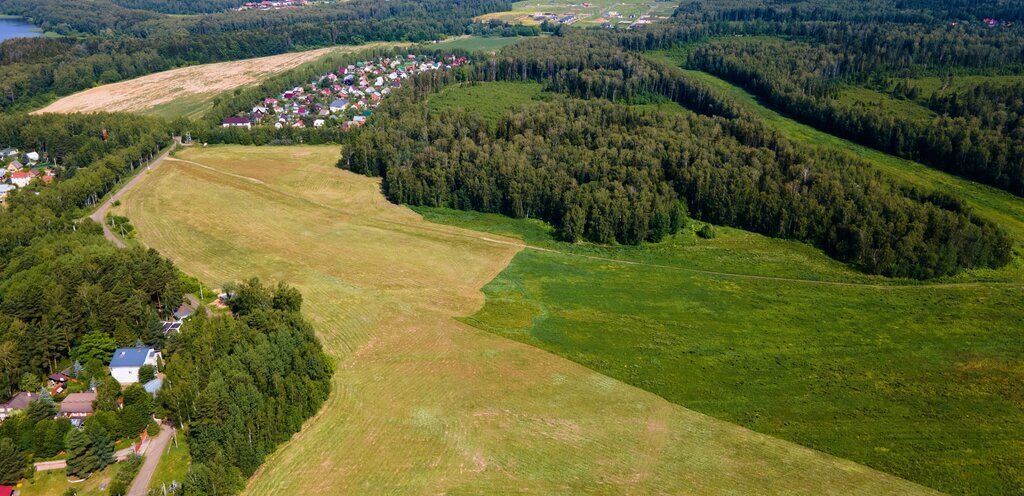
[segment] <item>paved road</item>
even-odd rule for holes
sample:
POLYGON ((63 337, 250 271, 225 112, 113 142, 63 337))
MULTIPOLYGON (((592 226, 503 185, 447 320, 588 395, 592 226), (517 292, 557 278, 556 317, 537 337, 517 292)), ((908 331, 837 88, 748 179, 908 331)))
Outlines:
POLYGON ((145 457, 142 466, 128 491, 127 496, 145 496, 148 492, 149 485, 161 458, 166 451, 169 443, 172 438, 175 431, 173 427, 163 424, 161 430, 144 451, 145 457))
MULTIPOLYGON (((144 178, 144 171, 140 171, 100 205, 89 218, 102 225, 104 236, 120 248, 124 248, 126 246, 124 242, 113 233, 105 221, 106 214, 112 206, 113 202, 121 198, 122 195, 128 191, 144 178)), ((174 137, 174 144, 150 163, 146 168, 151 169, 157 167, 163 160, 167 158, 172 150, 177 146, 181 144, 180 137, 174 137)))

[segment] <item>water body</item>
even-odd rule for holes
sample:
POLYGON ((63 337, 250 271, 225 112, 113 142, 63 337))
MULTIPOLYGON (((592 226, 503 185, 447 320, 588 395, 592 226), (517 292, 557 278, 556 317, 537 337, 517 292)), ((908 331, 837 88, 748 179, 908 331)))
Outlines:
POLYGON ((4 18, 0 17, 0 42, 11 38, 22 37, 35 37, 41 35, 37 27, 19 18, 4 18))

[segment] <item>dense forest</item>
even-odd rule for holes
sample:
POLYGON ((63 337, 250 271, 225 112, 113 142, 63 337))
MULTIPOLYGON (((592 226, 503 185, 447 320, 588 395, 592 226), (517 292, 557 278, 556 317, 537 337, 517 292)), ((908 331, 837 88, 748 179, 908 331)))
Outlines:
MULTIPOLYGON (((931 120, 887 111, 883 108, 848 104, 840 96, 841 85, 863 77, 865 62, 849 50, 849 45, 832 45, 833 50, 820 45, 774 40, 746 40, 739 42, 730 40, 703 44, 696 48, 690 59, 692 66, 713 73, 738 84, 763 97, 784 112, 819 128, 910 159, 921 161, 942 169, 1007 190, 1018 195, 1024 195, 1024 142, 1019 134, 1003 126, 986 125, 986 121, 1011 118, 1005 105, 1012 94, 982 90, 970 92, 974 114, 967 115, 954 105, 936 101, 933 107, 941 113, 931 120), (946 108, 957 113, 945 113, 946 108)), ((879 62, 877 73, 888 73, 892 71, 879 62)))
MULTIPOLYGON (((836 258, 855 264, 868 272, 903 277, 927 278, 954 273, 961 268, 1004 265, 1009 257, 1010 242, 998 228, 973 216, 956 200, 892 185, 852 157, 803 149, 750 120, 643 113, 597 99, 617 96, 628 102, 630 92, 616 93, 626 77, 620 68, 567 69, 582 60, 600 67, 601 55, 575 45, 552 51, 543 45, 567 41, 539 40, 506 52, 506 59, 476 67, 478 77, 531 78, 533 71, 552 88, 592 100, 569 100, 530 107, 506 116, 494 126, 469 113, 431 113, 417 95, 439 84, 438 77, 426 78, 379 109, 369 126, 347 135, 341 166, 355 171, 384 177, 384 193, 395 202, 496 212, 518 217, 537 217, 553 223, 565 239, 634 244, 658 240, 679 228, 686 208, 700 219, 816 244, 836 258), (527 57, 531 53, 560 53, 560 59, 515 59, 511 54, 527 57)), ((651 76, 651 88, 670 89, 677 102, 700 101, 675 85, 656 85, 657 77, 651 76)), ((647 80, 639 71, 631 71, 629 87, 642 88, 647 80)), ((650 67, 649 74, 671 77, 650 67)), ((621 63, 627 56, 607 58, 621 63)))
POLYGON ((199 317, 190 323, 189 331, 168 347, 167 385, 158 398, 172 420, 189 424, 188 435, 193 464, 180 495, 230 495, 238 492, 268 454, 301 428, 302 424, 318 410, 328 395, 332 369, 310 325, 300 316, 302 298, 298 291, 284 284, 268 288, 255 278, 234 288, 230 305, 234 315, 214 318, 199 317))
POLYGON ((147 10, 170 14, 199 14, 219 12, 238 7, 244 4, 247 0, 112 0, 116 5, 130 9, 147 10))
POLYGON ((37 185, 12 193, 7 206, 0 211, 0 394, 6 396, 15 391, 43 392, 25 413, 0 424, 0 475, 4 482, 14 482, 26 473, 32 458, 48 458, 64 450, 68 456, 68 474, 83 477, 112 463, 114 440, 136 436, 148 426, 155 406, 150 395, 137 386, 124 391, 102 366, 116 346, 128 346, 140 340, 153 344, 163 339, 159 320, 182 300, 180 276, 172 264, 150 249, 119 250, 102 237, 100 226, 88 221, 78 221, 85 209, 112 188, 121 176, 140 166, 171 140, 168 125, 160 120, 127 115, 89 116, 0 116, 0 137, 7 146, 39 151, 61 167, 60 181, 45 187, 37 185), (70 369, 78 384, 97 386, 97 413, 90 417, 83 430, 72 429, 67 419, 54 419, 55 405, 38 378, 65 368, 70 369))

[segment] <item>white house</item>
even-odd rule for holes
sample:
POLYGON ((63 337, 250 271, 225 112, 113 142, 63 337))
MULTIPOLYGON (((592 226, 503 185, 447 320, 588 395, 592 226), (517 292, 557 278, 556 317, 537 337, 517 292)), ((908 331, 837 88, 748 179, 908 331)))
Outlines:
POLYGON ((25 157, 28 161, 33 162, 38 162, 40 158, 40 156, 37 152, 33 151, 31 152, 26 152, 25 157))
POLYGON ((244 127, 247 129, 251 129, 251 122, 248 118, 235 116, 237 117, 231 117, 225 118, 222 122, 222 127, 226 128, 231 127, 244 127))
POLYGON ((139 368, 144 365, 150 365, 156 367, 162 358, 160 352, 149 347, 134 347, 130 348, 120 348, 115 351, 110 363, 110 373, 120 384, 129 384, 138 382, 138 376, 139 368))

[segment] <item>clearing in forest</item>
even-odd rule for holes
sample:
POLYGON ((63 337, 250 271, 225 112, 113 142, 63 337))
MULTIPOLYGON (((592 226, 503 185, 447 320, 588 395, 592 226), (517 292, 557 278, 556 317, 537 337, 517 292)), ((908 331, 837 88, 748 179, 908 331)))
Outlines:
POLYGON ((135 112, 168 118, 185 117, 197 117, 207 110, 216 96, 225 91, 256 84, 269 77, 332 54, 347 53, 384 46, 393 46, 393 43, 374 43, 363 45, 337 46, 314 50, 227 62, 204 64, 160 72, 125 81, 95 87, 60 99, 34 113, 115 112, 135 112))
POLYGON ((337 365, 332 394, 322 411, 291 441, 282 447, 250 481, 248 494, 463 493, 529 492, 534 493, 825 493, 898 494, 925 493, 929 490, 884 473, 702 415, 545 351, 477 329, 454 319, 477 311, 485 303, 480 288, 494 278, 523 247, 518 240, 428 222, 412 211, 384 200, 379 181, 336 169, 337 147, 222 147, 185 150, 166 162, 126 195, 118 212, 132 219, 140 239, 210 285, 251 276, 287 281, 303 290, 305 311, 337 365))

